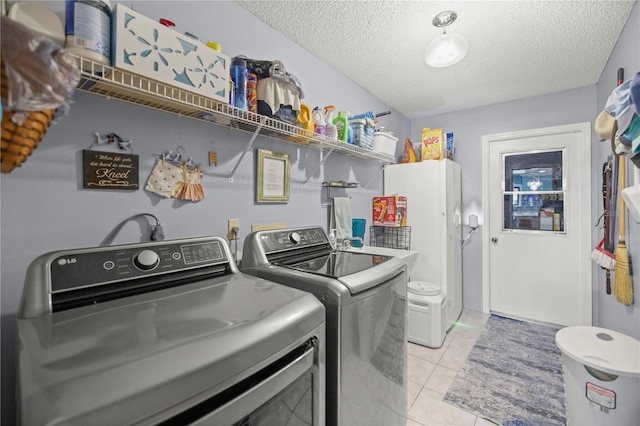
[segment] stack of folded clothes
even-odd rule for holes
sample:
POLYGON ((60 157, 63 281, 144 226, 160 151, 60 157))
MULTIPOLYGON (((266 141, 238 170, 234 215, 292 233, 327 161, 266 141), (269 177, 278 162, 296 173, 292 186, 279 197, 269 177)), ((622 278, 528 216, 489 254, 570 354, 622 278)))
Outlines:
POLYGON ((303 99, 304 95, 300 82, 296 76, 286 71, 283 63, 277 60, 270 61, 249 59, 243 56, 235 57, 243 59, 247 62, 248 71, 256 75, 258 80, 257 85, 257 89, 258 113, 290 124, 295 125, 297 117, 300 111, 300 100, 303 99))

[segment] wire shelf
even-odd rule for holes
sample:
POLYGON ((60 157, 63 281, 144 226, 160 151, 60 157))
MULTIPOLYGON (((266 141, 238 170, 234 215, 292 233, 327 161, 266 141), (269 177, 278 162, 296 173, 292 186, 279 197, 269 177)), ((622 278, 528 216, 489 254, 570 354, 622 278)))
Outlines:
POLYGON ((359 184, 356 182, 334 181, 331 181, 327 182, 322 182, 322 186, 328 188, 356 188, 359 184))
POLYGON ((382 153, 369 150, 349 144, 255 113, 238 109, 227 104, 141 76, 109 66, 104 65, 86 58, 72 55, 77 59, 81 73, 81 79, 76 90, 99 95, 109 99, 115 99, 154 109, 211 123, 217 125, 257 134, 323 151, 335 151, 341 154, 362 159, 373 159, 391 163, 395 162, 395 157, 382 153))
POLYGON ((370 246, 410 250, 411 226, 397 227, 371 226, 370 229, 370 246))

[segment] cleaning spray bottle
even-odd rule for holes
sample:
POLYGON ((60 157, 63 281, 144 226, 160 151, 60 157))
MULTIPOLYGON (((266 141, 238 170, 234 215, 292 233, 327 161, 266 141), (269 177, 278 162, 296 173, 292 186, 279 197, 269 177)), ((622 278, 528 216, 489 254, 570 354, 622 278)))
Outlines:
POLYGON ((329 239, 330 245, 331 245, 334 250, 336 247, 337 240, 336 239, 336 234, 335 236, 336 229, 332 229, 330 230, 329 239))
POLYGON ((325 106, 324 110, 325 118, 325 134, 328 138, 337 139, 337 131, 336 126, 332 123, 336 116, 335 107, 333 106, 325 106))

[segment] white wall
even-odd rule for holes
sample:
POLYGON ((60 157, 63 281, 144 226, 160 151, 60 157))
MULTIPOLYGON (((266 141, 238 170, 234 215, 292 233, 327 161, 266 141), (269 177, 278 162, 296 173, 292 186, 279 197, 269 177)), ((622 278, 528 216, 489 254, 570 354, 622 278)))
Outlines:
MULTIPOLYGON (((283 222, 290 226, 315 225, 327 226, 326 190, 321 189, 321 181, 340 180, 360 182, 362 186, 347 191, 352 198, 352 216, 370 219, 371 197, 382 194, 381 163, 375 160, 362 160, 333 153, 321 168, 322 152, 259 136, 230 183, 228 177, 248 143, 251 134, 88 94, 77 92, 69 115, 51 127, 34 153, 21 167, 1 177, 0 188, 2 194, 0 236, 1 240, 2 424, 14 424, 15 317, 28 263, 44 252, 66 248, 98 246, 122 219, 140 213, 153 213, 164 223, 166 239, 205 235, 226 235, 227 218, 240 218, 240 239, 247 235, 252 224, 283 222), (84 190, 82 186, 81 153, 94 142, 93 132, 116 133, 126 139, 132 139, 134 152, 140 156, 140 191, 84 190), (204 165, 206 199, 197 203, 163 199, 142 189, 155 162, 154 155, 184 145, 188 155, 204 165), (291 155, 291 192, 288 204, 260 205, 254 203, 254 149, 263 148, 291 155), (211 149, 218 152, 218 166, 208 166, 208 153, 211 149)), ((242 54, 254 59, 281 60, 288 71, 300 78, 305 94, 303 101, 311 106, 335 105, 352 113, 392 111, 391 115, 380 118, 379 125, 393 131, 403 140, 408 137, 410 126, 409 120, 232 2, 159 2, 135 1, 125 4, 154 19, 165 17, 176 22, 178 30, 194 33, 204 40, 213 40, 221 44, 225 53, 231 56, 242 54)), ((147 219, 141 219, 125 225, 113 244, 148 241, 147 219)), ((63 2, 46 2, 54 10, 63 11, 63 2)), ((345 190, 332 190, 332 196, 348 195, 345 190)))

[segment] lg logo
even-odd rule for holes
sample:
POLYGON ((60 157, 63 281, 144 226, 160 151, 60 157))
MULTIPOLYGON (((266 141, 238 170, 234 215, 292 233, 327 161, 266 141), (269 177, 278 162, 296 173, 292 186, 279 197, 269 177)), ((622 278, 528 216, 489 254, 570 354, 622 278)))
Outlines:
POLYGON ((58 260, 58 264, 61 266, 63 266, 67 264, 74 264, 76 263, 76 259, 75 258, 71 258, 65 259, 66 258, 62 258, 58 260))

